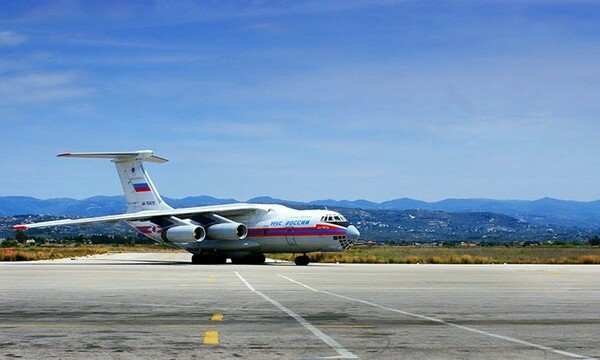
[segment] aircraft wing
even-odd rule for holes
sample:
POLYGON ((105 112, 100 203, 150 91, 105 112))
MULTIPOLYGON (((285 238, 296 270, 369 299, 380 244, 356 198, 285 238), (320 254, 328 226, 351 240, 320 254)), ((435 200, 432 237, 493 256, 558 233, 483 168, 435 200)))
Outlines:
POLYGON ((44 227, 68 225, 82 225, 102 222, 111 223, 122 221, 143 221, 158 217, 178 216, 186 218, 194 215, 207 214, 217 214, 225 217, 235 215, 239 215, 255 211, 258 209, 255 205, 242 203, 238 204, 216 205, 207 206, 186 208, 163 210, 151 210, 138 212, 87 218, 75 219, 65 219, 35 223, 14 225, 11 229, 16 230, 24 230, 44 227))

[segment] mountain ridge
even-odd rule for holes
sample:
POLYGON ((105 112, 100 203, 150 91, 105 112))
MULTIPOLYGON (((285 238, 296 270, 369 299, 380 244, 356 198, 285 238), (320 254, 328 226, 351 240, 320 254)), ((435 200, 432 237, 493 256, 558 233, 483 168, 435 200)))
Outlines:
MULTIPOLYGON (((337 200, 329 199, 304 202, 273 198, 268 196, 261 196, 247 200, 248 203, 277 203, 291 206, 341 208, 373 210, 424 210, 450 212, 490 212, 510 216, 525 222, 541 225, 556 225, 595 229, 600 229, 600 200, 586 202, 569 200, 561 200, 547 197, 535 200, 500 200, 476 198, 469 199, 451 198, 433 202, 428 202, 405 197, 378 203, 363 199, 355 200, 337 200)), ((100 216, 125 212, 126 205, 124 195, 96 196, 80 200, 69 198, 39 199, 26 196, 0 196, 0 215, 5 216, 29 214, 68 215, 69 216, 100 216)), ((240 201, 233 199, 223 199, 204 195, 187 197, 179 199, 164 197, 165 201, 174 207, 184 207, 226 204, 240 201)))

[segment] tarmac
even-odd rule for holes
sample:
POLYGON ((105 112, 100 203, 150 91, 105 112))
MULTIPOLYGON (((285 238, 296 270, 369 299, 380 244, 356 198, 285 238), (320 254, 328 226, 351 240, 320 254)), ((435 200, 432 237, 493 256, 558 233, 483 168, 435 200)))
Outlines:
POLYGON ((0 263, 0 357, 31 359, 325 359, 357 358, 364 359, 579 359, 600 358, 600 265, 425 265, 311 264, 302 268, 291 263, 270 261, 265 265, 193 265, 189 263, 190 255, 182 253, 130 253, 51 261, 0 263))

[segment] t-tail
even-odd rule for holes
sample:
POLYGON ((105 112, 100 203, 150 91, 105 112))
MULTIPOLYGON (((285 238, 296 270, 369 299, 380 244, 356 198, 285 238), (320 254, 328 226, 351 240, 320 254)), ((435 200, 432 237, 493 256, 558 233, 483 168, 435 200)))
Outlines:
POLYGON ((164 202, 146 171, 143 164, 145 161, 159 163, 167 162, 169 160, 156 156, 150 149, 130 152, 100 152, 78 153, 66 153, 57 155, 61 157, 98 158, 112 159, 110 160, 115 163, 127 202, 127 213, 132 213, 147 210, 159 210, 172 209, 169 205, 164 202))

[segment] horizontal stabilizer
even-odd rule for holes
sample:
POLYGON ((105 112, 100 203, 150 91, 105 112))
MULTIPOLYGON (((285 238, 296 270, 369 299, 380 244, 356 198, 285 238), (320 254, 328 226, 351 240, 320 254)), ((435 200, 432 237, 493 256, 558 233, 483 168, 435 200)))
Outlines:
POLYGON ((153 150, 137 150, 139 151, 123 152, 98 152, 76 153, 63 153, 56 156, 61 157, 68 157, 91 158, 100 158, 111 159, 115 162, 129 161, 136 159, 152 162, 159 163, 163 163, 168 161, 167 159, 154 155, 153 150))

